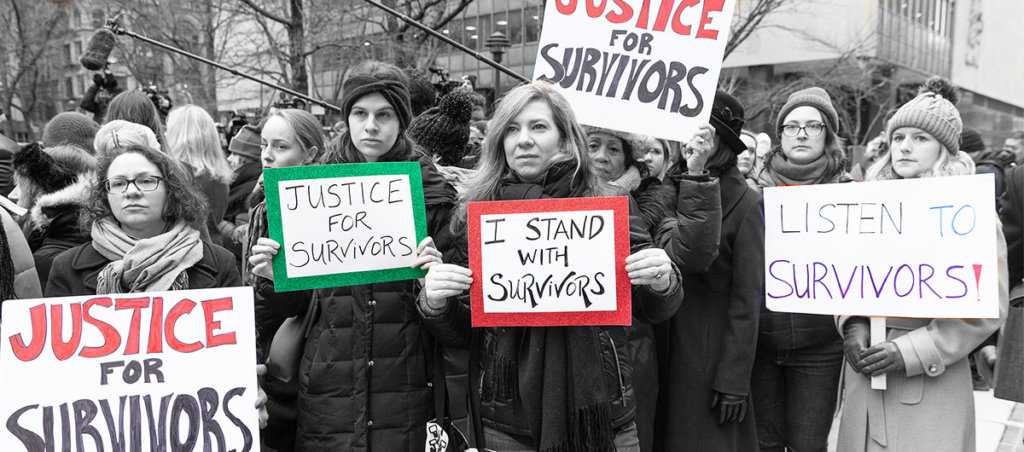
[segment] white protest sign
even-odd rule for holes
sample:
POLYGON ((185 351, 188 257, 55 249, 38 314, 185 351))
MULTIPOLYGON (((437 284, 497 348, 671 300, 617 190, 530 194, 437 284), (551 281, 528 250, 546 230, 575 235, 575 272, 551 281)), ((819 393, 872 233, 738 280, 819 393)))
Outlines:
POLYGON ((568 98, 581 123, 653 136, 669 140, 688 141, 701 123, 708 123, 736 0, 619 0, 598 2, 585 0, 552 0, 547 3, 533 78, 551 81, 568 98))
POLYGON ((626 198, 581 198, 469 203, 471 269, 475 272, 472 293, 474 326, 491 325, 495 326, 629 324, 630 316, 629 291, 631 286, 624 271, 625 259, 629 251, 628 224, 628 206, 626 198))
POLYGON ((764 195, 766 236, 765 263, 767 307, 774 311, 819 314, 932 318, 995 318, 999 316, 996 223, 992 174, 971 176, 929 178, 889 181, 767 188, 764 195))
POLYGON ((268 216, 271 236, 281 244, 281 254, 274 259, 275 289, 283 291, 370 283, 423 277, 424 271, 408 267, 416 260, 416 249, 421 238, 426 236, 426 230, 420 166, 418 162, 393 162, 387 163, 334 165, 270 169, 265 172, 268 216))
POLYGON ((6 452, 57 450, 80 452, 104 450, 259 450, 255 340, 252 288, 245 287, 146 293, 99 295, 6 301, 3 305, 2 341, 0 351, 0 418, 7 427, 0 432, 0 449, 6 452))

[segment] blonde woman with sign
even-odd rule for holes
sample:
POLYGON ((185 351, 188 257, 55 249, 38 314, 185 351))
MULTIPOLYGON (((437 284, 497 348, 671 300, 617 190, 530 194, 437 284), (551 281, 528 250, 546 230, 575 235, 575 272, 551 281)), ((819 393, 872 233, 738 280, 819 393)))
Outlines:
MULTIPOLYGON (((974 349, 999 328, 1007 310, 1008 286, 1006 243, 1001 230, 997 234, 999 269, 1000 318, 971 320, 947 319, 887 319, 887 341, 868 347, 868 318, 839 316, 836 322, 844 337, 848 366, 846 370, 846 392, 839 434, 839 451, 898 451, 903 452, 944 450, 975 451, 975 414, 971 375, 967 357, 974 349), (881 391, 870 388, 870 376, 887 375, 887 390, 881 391)), ((891 153, 868 169, 867 180, 884 180, 965 175, 974 174, 974 164, 966 153, 959 151, 962 122, 956 107, 957 93, 947 80, 935 77, 923 86, 919 95, 901 107, 886 126, 891 153)))
MULTIPOLYGON (((465 348, 475 346, 470 364, 470 395, 476 426, 476 446, 499 450, 604 450, 639 451, 635 418, 636 404, 631 379, 633 364, 626 349, 626 326, 526 327, 481 328, 475 341, 465 294, 473 280, 470 269, 463 267, 468 259, 464 254, 453 261, 460 263, 431 265, 418 305, 434 335, 448 345, 465 348)), ((626 195, 625 191, 602 183, 591 171, 586 139, 566 98, 544 81, 518 87, 505 95, 489 125, 476 176, 468 183, 463 202, 626 195)), ((633 287, 633 315, 645 322, 663 321, 673 314, 682 300, 679 272, 663 250, 652 247, 649 233, 630 222, 631 254, 624 263, 633 287)), ((465 238, 468 206, 462 203, 454 218, 456 234, 465 238)), ((639 214, 632 207, 631 218, 639 214)))
MULTIPOLYGON (((287 292, 275 292, 272 284, 257 284, 257 292, 277 316, 292 317, 311 309, 314 314, 300 365, 294 451, 409 451, 423 449, 426 439, 426 422, 434 417, 430 337, 422 325, 414 303, 418 290, 415 279, 287 292)), ((455 198, 455 191, 436 170, 429 157, 417 150, 405 135, 411 119, 407 76, 393 65, 369 60, 354 68, 344 83, 343 113, 348 127, 335 146, 319 159, 322 164, 421 161, 428 231, 447 230, 447 219, 455 198)), ((261 238, 252 249, 253 274, 270 283, 274 277, 270 263, 281 246, 271 238, 261 238)), ((441 255, 430 236, 420 242, 414 267, 440 261, 441 255)), ((275 125, 273 119, 264 126, 263 135, 266 139, 275 125)), ((306 160, 316 152, 289 154, 306 160)))

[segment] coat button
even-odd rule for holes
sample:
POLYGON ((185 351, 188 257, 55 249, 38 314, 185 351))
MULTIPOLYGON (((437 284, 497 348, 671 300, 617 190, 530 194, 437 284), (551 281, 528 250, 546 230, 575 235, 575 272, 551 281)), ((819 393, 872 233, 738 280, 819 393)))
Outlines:
POLYGON ((938 366, 935 364, 933 364, 929 366, 929 372, 932 373, 936 373, 938 370, 938 366))
POLYGON ((373 425, 373 421, 368 419, 367 424, 368 427, 372 427, 373 425))
POLYGON ((377 302, 374 300, 372 299, 368 301, 368 305, 371 306, 375 306, 377 302))
POLYGON ((427 387, 431 387, 432 389, 433 385, 432 382, 428 382, 427 385, 427 387))
POLYGON ((372 367, 374 365, 374 361, 372 360, 371 360, 366 364, 370 367, 372 367))

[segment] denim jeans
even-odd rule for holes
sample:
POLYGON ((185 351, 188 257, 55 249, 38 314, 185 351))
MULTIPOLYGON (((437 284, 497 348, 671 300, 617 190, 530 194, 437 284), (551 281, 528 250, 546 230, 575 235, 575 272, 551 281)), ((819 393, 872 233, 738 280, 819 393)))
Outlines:
MULTIPOLYGON (((500 452, 532 452, 538 450, 530 445, 531 439, 524 437, 511 435, 489 427, 484 425, 484 432, 487 449, 500 452)), ((640 447, 637 432, 637 428, 635 422, 631 422, 616 430, 614 443, 616 452, 640 452, 640 447)))
POLYGON ((842 342, 833 341, 821 345, 795 350, 765 350, 758 348, 752 374, 751 391, 759 444, 762 452, 782 452, 788 450, 794 452, 826 452, 828 438, 835 412, 839 382, 843 364, 842 342))

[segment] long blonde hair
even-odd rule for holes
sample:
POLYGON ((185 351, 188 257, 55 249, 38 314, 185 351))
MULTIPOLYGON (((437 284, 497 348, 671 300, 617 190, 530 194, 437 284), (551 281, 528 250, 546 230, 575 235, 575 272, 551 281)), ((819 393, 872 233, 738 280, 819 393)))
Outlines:
POLYGON ((204 110, 196 105, 188 104, 177 108, 171 111, 167 118, 167 132, 168 150, 169 155, 192 168, 196 176, 207 174, 216 181, 227 184, 231 182, 233 173, 222 148, 215 124, 211 116, 204 110))
MULTIPOLYGON (((972 158, 966 153, 959 150, 956 155, 952 155, 946 147, 940 144, 940 157, 930 169, 917 176, 918 178, 931 177, 969 175, 975 174, 975 164, 972 158)), ((890 150, 888 154, 871 165, 865 176, 865 180, 891 180, 902 179, 904 178, 895 172, 892 165, 892 160, 898 151, 893 149, 890 141, 890 150)))
POLYGON ((572 179, 586 185, 585 193, 592 195, 606 194, 607 187, 591 174, 590 162, 586 152, 587 147, 586 138, 567 99, 547 82, 536 81, 517 87, 503 96, 487 126, 487 135, 484 139, 475 173, 465 184, 466 189, 460 197, 460 204, 452 220, 452 230, 456 232, 462 231, 466 224, 467 202, 494 200, 502 180, 511 170, 505 157, 504 140, 507 129, 513 121, 532 101, 544 100, 551 109, 555 125, 561 138, 560 144, 564 157, 552 162, 571 161, 575 166, 572 179))

